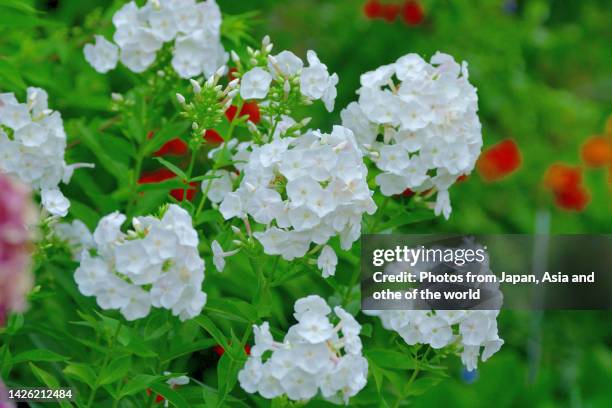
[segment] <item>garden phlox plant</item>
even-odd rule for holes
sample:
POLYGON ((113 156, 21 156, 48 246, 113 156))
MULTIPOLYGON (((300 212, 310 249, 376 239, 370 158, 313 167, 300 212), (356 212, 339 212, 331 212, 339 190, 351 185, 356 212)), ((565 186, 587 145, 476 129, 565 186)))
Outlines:
POLYGON ((104 309, 118 309, 127 320, 141 319, 149 314, 151 306, 169 309, 183 321, 187 320, 199 315, 206 302, 206 295, 201 288, 204 277, 205 265, 198 252, 198 237, 189 214, 179 206, 172 204, 162 210, 159 216, 135 217, 132 221, 133 228, 126 233, 122 232, 120 227, 126 220, 125 215, 115 212, 102 218, 93 234, 95 254, 90 254, 88 250, 82 253, 79 266, 75 273, 75 279, 82 294, 86 296, 95 296, 99 306, 104 309))
POLYGON ((51 214, 62 217, 67 214, 70 204, 69 200, 63 195, 58 186, 61 182, 68 183, 75 169, 83 164, 67 165, 64 160, 64 154, 66 146, 66 137, 60 112, 49 110, 48 105, 48 94, 41 88, 28 87, 27 92, 27 99, 26 103, 20 103, 12 92, 0 94, 0 171, 14 176, 40 193, 43 207, 51 214))
POLYGON ((244 367, 237 376, 243 389, 250 393, 257 392, 265 398, 272 399, 285 393, 290 400, 307 400, 313 398, 319 391, 326 398, 331 399, 339 396, 347 404, 349 397, 356 395, 366 385, 368 365, 367 361, 362 355, 362 345, 360 337, 361 326, 353 317, 338 305, 333 310, 339 321, 335 327, 329 317, 332 310, 322 298, 316 295, 312 295, 297 300, 294 307, 294 316, 298 323, 290 327, 282 343, 275 341, 270 331, 268 322, 254 327, 255 343, 251 350, 251 354, 244 367))
MULTIPOLYGON (((219 389, 202 388, 208 405, 229 406, 234 388, 244 397, 293 404, 318 398, 344 405, 366 387, 370 370, 379 388, 387 369, 361 343, 381 326, 376 318, 358 315, 358 270, 341 271, 339 265, 356 264, 353 245, 390 213, 383 213, 387 197, 411 190, 422 195, 399 213, 423 206, 449 218, 451 210, 448 189, 461 176, 472 172, 482 144, 475 88, 469 83, 466 63, 458 64, 451 56, 437 52, 428 63, 414 53, 362 75, 358 98, 341 112, 342 123, 319 130, 303 112, 312 104, 333 113, 340 78, 310 49, 301 58, 289 50, 276 51, 268 35, 257 49, 239 45, 246 36, 228 37, 236 47, 225 51, 220 9, 214 0, 150 0, 123 4, 113 15, 112 41, 95 30, 83 48, 84 59, 102 75, 121 64, 137 75, 134 88, 110 94, 112 117, 87 123, 81 117, 65 124, 75 139, 74 156, 89 148, 101 165, 100 183, 71 204, 58 188, 80 164, 69 166, 64 161, 66 138, 60 113, 48 109, 46 92, 38 88, 28 88, 26 103, 19 103, 14 94, 0 94, 0 170, 40 192, 43 208, 41 243, 36 259, 39 264, 77 265, 71 282, 62 275, 45 281, 39 297, 45 300, 54 285, 68 289, 79 312, 70 309, 79 330, 94 330, 105 346, 94 349, 90 364, 69 359, 64 373, 88 391, 85 405, 77 394, 77 406, 111 406, 99 397, 104 389, 119 406, 151 404, 166 398, 166 405, 183 406, 181 391, 202 386, 190 364, 203 348, 221 347, 217 369, 219 389), (314 293, 318 289, 284 283, 297 278, 313 278, 326 289, 324 298, 314 293), (292 322, 286 319, 281 291, 295 302, 292 322), (205 262, 215 266, 204 288, 205 262), (80 302, 82 296, 95 298, 95 302, 80 302), (437 193, 436 204, 425 201, 437 193)), ((470 371, 501 348, 495 311, 404 310, 363 312, 380 318, 383 328, 399 333, 391 342, 403 350, 424 343, 430 349, 456 352, 470 371)), ((23 311, 25 291, 31 287, 30 276, 23 272, 29 260, 28 196, 20 186, 0 173, 0 188, 12 192, 0 198, 0 324, 8 311, 23 311)), ((416 346, 406 360, 421 354, 422 368, 428 369, 426 350, 416 346)), ((42 356, 60 364, 63 355, 42 356)), ((77 178, 77 189, 88 183, 87 177, 77 178)))
POLYGON ((166 43, 172 43, 171 65, 181 78, 189 78, 204 74, 207 78, 226 62, 228 57, 220 40, 221 13, 215 0, 200 2, 193 0, 150 0, 140 9, 134 1, 127 3, 115 13, 112 20, 116 30, 113 36, 114 43, 99 35, 95 35, 95 44, 87 44, 84 49, 85 58, 98 72, 103 73, 115 68, 119 61, 133 72, 142 73, 155 62, 157 55, 166 43))
POLYGON ((437 52, 428 63, 416 54, 408 54, 398 59, 395 63, 382 66, 361 76, 358 102, 350 103, 341 113, 343 125, 351 129, 364 152, 373 160, 380 171, 375 180, 383 195, 389 196, 402 193, 406 188, 418 192, 434 189, 438 192, 435 207, 436 215, 442 214, 448 219, 451 209, 448 189, 460 176, 470 173, 474 167, 482 145, 481 127, 477 114, 477 91, 468 81, 467 63, 458 64, 450 55, 437 52))

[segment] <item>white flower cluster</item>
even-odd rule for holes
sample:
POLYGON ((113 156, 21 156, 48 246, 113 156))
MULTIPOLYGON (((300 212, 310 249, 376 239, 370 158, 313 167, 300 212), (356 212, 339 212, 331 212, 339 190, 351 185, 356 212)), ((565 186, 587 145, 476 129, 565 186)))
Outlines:
POLYGON ((391 310, 369 311, 363 310, 366 314, 379 316, 384 328, 396 331, 404 340, 407 344, 412 345, 419 343, 427 344, 436 349, 442 348, 452 344, 458 345, 461 349, 461 358, 468 371, 476 370, 479 356, 484 362, 499 350, 504 342, 498 335, 497 320, 498 310, 439 310, 435 311, 413 310, 391 310), (483 347, 482 355, 479 353, 483 347))
POLYGON ((481 127, 477 114, 477 91, 468 81, 468 70, 465 61, 460 66, 451 56, 437 52, 428 63, 416 54, 405 55, 392 64, 382 66, 361 76, 361 87, 358 91, 359 100, 350 104, 341 113, 343 125, 351 129, 363 150, 367 152, 382 172, 375 178, 383 194, 388 196, 401 193, 408 188, 418 192, 434 188, 438 191, 435 212, 448 218, 451 211, 448 189, 459 176, 471 172, 479 155, 482 144, 481 127))
MULTIPOLYGON (((263 245, 266 254, 279 255, 288 260, 304 256, 313 242, 323 246, 332 236, 340 235, 342 249, 348 249, 360 236, 362 215, 366 212, 372 215, 376 208, 366 181, 367 171, 351 130, 335 125, 330 135, 316 131, 310 131, 298 137, 279 138, 265 145, 252 147, 248 162, 242 169, 243 178, 237 191, 226 194, 219 208, 225 219, 250 216, 258 223, 266 225, 265 231, 258 231, 253 234, 263 245)), ((335 263, 328 254, 324 264, 328 266, 335 263)), ((334 273, 327 266, 327 275, 334 273)))
POLYGON ((304 67, 304 62, 292 52, 285 50, 274 56, 268 55, 268 67, 255 67, 244 74, 241 80, 240 92, 243 99, 262 99, 267 97, 272 81, 280 81, 283 86, 286 95, 290 92, 292 82, 299 82, 299 88, 301 93, 308 101, 321 100, 329 112, 333 111, 335 101, 337 94, 338 74, 329 75, 327 66, 321 62, 315 51, 309 50, 307 54, 308 67, 304 67))
POLYGON ((332 311, 322 298, 315 294, 298 300, 294 307, 294 316, 298 323, 290 328, 282 343, 274 341, 266 321, 260 327, 254 326, 255 344, 251 349, 251 354, 244 367, 239 373, 238 377, 241 387, 249 393, 257 392, 265 398, 271 399, 284 394, 291 400, 306 400, 315 396, 319 391, 326 398, 342 397, 345 403, 365 386, 367 380, 368 362, 362 355, 362 344, 359 335, 361 327, 354 317, 338 306, 333 309, 340 321, 335 328, 327 317, 332 311))
POLYGON ((62 216, 67 214, 70 204, 58 188, 58 184, 62 181, 66 183, 70 180, 74 169, 79 165, 67 166, 64 160, 64 154, 66 146, 66 137, 60 112, 49 110, 47 105, 48 95, 43 89, 30 87, 27 90, 27 103, 19 103, 13 93, 6 93, 0 94, 0 171, 10 174, 17 178, 24 183, 41 192, 42 205, 53 215, 62 216))
POLYGON ((188 213, 179 206, 171 204, 160 219, 152 216, 134 218, 132 222, 134 229, 125 234, 119 229, 126 219, 125 215, 116 212, 108 215, 101 219, 93 235, 97 254, 93 256, 86 251, 82 255, 80 265, 75 273, 75 279, 81 293, 87 296, 95 296, 100 307, 104 309, 119 309, 127 320, 133 320, 148 316, 151 306, 169 309, 183 321, 198 316, 206 302, 206 295, 201 288, 204 277, 204 263, 198 253, 198 237, 188 213))
POLYGON ((132 71, 139 73, 144 71, 152 65, 164 43, 174 41, 172 65, 180 77, 189 78, 203 74, 207 77, 212 76, 227 60, 227 54, 224 50, 220 40, 221 13, 215 0, 209 0, 197 3, 193 0, 149 0, 144 7, 139 8, 134 1, 128 3, 115 13, 113 20, 116 30, 113 39, 117 46, 100 35, 95 36, 95 44, 87 44, 84 48, 85 59, 99 72, 104 73, 115 68, 119 60, 132 71))

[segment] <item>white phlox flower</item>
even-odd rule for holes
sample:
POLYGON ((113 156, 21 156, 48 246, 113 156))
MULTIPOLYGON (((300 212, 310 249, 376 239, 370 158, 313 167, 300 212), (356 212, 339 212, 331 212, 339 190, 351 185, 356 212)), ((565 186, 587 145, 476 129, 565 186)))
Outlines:
POLYGON ((211 243, 211 247, 213 254, 213 262, 216 268, 219 272, 223 272, 226 264, 225 258, 234 255, 239 252, 239 248, 234 250, 225 252, 217 240, 215 240, 211 243))
POLYGON ((127 320, 135 320, 148 316, 151 306, 168 309, 182 321, 198 316, 206 302, 206 295, 202 290, 205 265, 199 255, 197 234, 193 228, 191 218, 187 212, 179 206, 172 204, 167 207, 161 218, 151 216, 137 217, 132 220, 133 229, 124 234, 120 228, 127 218, 118 212, 102 217, 93 235, 93 249, 97 255, 93 255, 88 251, 82 251, 80 264, 75 273, 75 280, 81 292, 87 296, 95 296, 99 306, 105 309, 118 309, 127 320))
POLYGON ((362 75, 358 101, 350 103, 341 113, 342 123, 353 131, 361 149, 369 154, 382 172, 374 179, 384 195, 389 196, 401 193, 407 189, 419 192, 434 188, 439 192, 435 207, 436 215, 442 214, 448 219, 452 210, 447 190, 459 176, 468 174, 473 170, 482 146, 481 126, 477 114, 477 91, 468 81, 467 63, 460 65, 449 55, 437 52, 428 63, 416 54, 408 54, 398 59, 395 63, 383 66, 362 75))
POLYGON ((271 399, 284 395, 293 400, 308 400, 314 397, 320 392, 323 397, 330 399, 341 397, 345 403, 365 386, 367 378, 368 362, 361 354, 362 348, 360 336, 361 327, 354 317, 338 306, 333 309, 339 322, 334 327, 329 317, 331 309, 323 299, 315 294, 298 300, 295 304, 295 318, 299 322, 290 328, 282 343, 274 341, 267 321, 260 326, 254 326, 255 343, 245 365, 238 375, 240 385, 246 392, 253 393, 257 392, 264 398, 271 399))
POLYGON ((194 0, 150 0, 142 7, 138 7, 134 1, 127 3, 114 14, 112 20, 116 30, 113 36, 114 43, 99 35, 95 35, 95 44, 87 44, 84 48, 85 59, 100 73, 104 73, 116 67, 118 61, 134 72, 140 73, 148 69, 155 61, 159 50, 167 43, 174 42, 171 64, 178 75, 184 78, 196 77, 202 74, 208 78, 227 62, 228 56, 223 47, 220 40, 221 13, 215 0, 207 0, 199 3, 194 0))
POLYGON ((48 95, 42 88, 28 87, 27 92, 27 99, 26 103, 20 103, 13 93, 0 93, 0 171, 9 174, 41 193, 42 206, 53 216, 63 217, 67 214, 70 204, 59 189, 58 185, 62 182, 67 183, 75 168, 92 166, 87 164, 67 165, 64 160, 64 155, 66 147, 66 137, 60 112, 50 110, 47 103, 48 95))
MULTIPOLYGON (((219 208, 225 219, 250 217, 263 226, 252 235, 263 245, 265 254, 280 255, 288 261, 305 255, 312 243, 324 246, 332 236, 339 236, 342 248, 348 250, 359 237, 363 213, 372 214, 376 208, 366 181, 367 171, 351 131, 341 126, 335 126, 329 135, 313 130, 296 137, 286 137, 273 140, 267 144, 249 147, 248 161, 241 170, 243 177, 237 191, 226 194, 219 208)), ((319 266, 325 277, 334 274, 337 258, 331 248, 326 246, 319 260, 319 266)))

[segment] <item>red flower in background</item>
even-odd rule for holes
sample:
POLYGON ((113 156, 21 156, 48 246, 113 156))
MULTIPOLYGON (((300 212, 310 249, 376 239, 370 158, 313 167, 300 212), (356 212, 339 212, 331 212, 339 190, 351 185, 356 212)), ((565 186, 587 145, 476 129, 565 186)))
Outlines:
MULTIPOLYGON (((157 170, 150 172, 143 173, 139 179, 138 184, 158 183, 163 181, 172 179, 177 177, 173 172, 166 168, 162 168, 157 170)), ((184 200, 185 193, 185 189, 174 189, 169 192, 176 200, 180 201, 184 200)), ((197 184, 196 182, 191 182, 186 195, 187 199, 191 201, 195 196, 197 184)))
POLYGON ((515 171, 520 167, 522 160, 521 154, 517 144, 513 139, 505 139, 489 148, 482 153, 477 163, 477 169, 483 180, 489 182, 500 180, 515 171))
POLYGON ((382 13, 382 5, 379 0, 369 0, 364 4, 363 11, 367 18, 372 19, 378 18, 381 17, 382 13))
POLYGON ((399 15, 401 10, 401 6, 397 4, 384 4, 386 5, 382 5, 382 8, 381 15, 384 20, 388 22, 392 22, 396 20, 399 15))
MULTIPOLYGON (((214 352, 220 357, 225 353, 225 349, 220 345, 217 345, 213 347, 214 352)), ((244 347, 244 350, 247 355, 250 355, 251 349, 250 345, 248 344, 247 343, 244 347)))
MULTIPOLYGON (((257 125, 260 122, 261 118, 260 112, 257 103, 253 102, 245 102, 242 107, 240 112, 240 116, 248 115, 250 121, 257 125)), ((230 122, 234 120, 238 108, 234 105, 232 105, 226 110, 225 114, 227 118, 230 122)))
POLYGON ((583 211, 589 202, 590 200, 590 195, 588 191, 582 186, 577 186, 576 188, 555 192, 555 203, 561 208, 566 210, 575 211, 583 211))
POLYGON ((588 191, 582 184, 582 170, 579 166, 574 167, 560 163, 555 163, 549 167, 544 176, 544 186, 552 191, 555 197, 555 204, 560 208, 571 211, 580 211, 584 210, 590 200, 590 195, 588 191))
POLYGON ((363 7, 363 12, 368 19, 382 19, 390 23, 395 21, 400 15, 405 24, 412 26, 420 25, 423 21, 425 16, 424 10, 418 1, 412 0, 407 0, 403 3, 381 3, 380 0, 368 0, 363 7))
POLYGON ((424 11, 421 5, 417 1, 409 0, 404 3, 402 7, 401 14, 403 20, 407 25, 414 26, 421 24, 423 21, 425 16, 424 11))
MULTIPOLYGON (((157 157, 169 155, 181 156, 186 154, 188 150, 188 145, 181 139, 177 137, 172 139, 164 144, 160 149, 153 154, 153 156, 157 157)), ((151 130, 147 135, 147 139, 152 139, 155 133, 151 130)))
POLYGON ((181 156, 185 155, 188 151, 188 146, 186 142, 179 138, 174 138, 167 142, 157 151, 152 155, 156 157, 171 155, 174 156, 181 156))
POLYGON ((213 129, 209 129, 204 132, 203 138, 209 143, 214 145, 218 145, 223 143, 224 141, 223 137, 216 131, 213 129))
POLYGON ((581 146, 581 157, 584 163, 589 167, 598 168, 612 163, 612 144, 610 139, 604 136, 592 136, 581 146))

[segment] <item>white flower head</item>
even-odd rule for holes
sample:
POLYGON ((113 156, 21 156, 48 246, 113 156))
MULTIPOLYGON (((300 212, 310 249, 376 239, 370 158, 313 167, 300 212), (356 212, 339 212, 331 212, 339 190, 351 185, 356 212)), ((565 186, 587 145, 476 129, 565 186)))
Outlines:
POLYGON ((312 399, 320 392, 326 398, 340 398, 347 402, 350 397, 355 395, 366 385, 367 373, 367 361, 361 354, 361 342, 359 338, 361 327, 353 317, 340 308, 334 309, 341 322, 334 329, 328 317, 332 310, 321 297, 313 295, 298 300, 295 305, 297 324, 290 327, 282 343, 274 341, 267 321, 260 326, 254 326, 255 343, 245 365, 238 375, 241 387, 248 393, 258 392, 265 399, 272 399, 284 394, 290 399, 296 401, 312 399))
POLYGON ((382 66, 361 76, 361 87, 357 92, 359 96, 358 102, 351 103, 341 114, 343 125, 353 130, 361 149, 369 154, 382 172, 375 179, 383 194, 388 196, 398 194, 409 188, 419 193, 433 187, 439 191, 434 213, 450 217, 451 207, 447 190, 459 176, 470 173, 474 167, 482 145, 481 127, 477 114, 478 109, 476 89, 469 83, 466 64, 460 65, 449 55, 437 52, 428 63, 416 54, 405 55, 392 64, 382 66), (445 179, 443 186, 436 181, 441 177, 445 179))
POLYGON ((206 301, 206 295, 201 288, 204 277, 205 265, 199 254, 197 234, 193 228, 189 214, 179 206, 170 204, 161 219, 150 216, 133 218, 134 230, 123 233, 120 228, 126 219, 125 215, 116 212, 105 216, 99 223, 93 235, 93 248, 98 254, 92 257, 87 251, 82 253, 79 267, 74 275, 81 292, 87 296, 95 296, 99 305, 104 309, 118 309, 127 320, 139 319, 148 315, 151 307, 162 307, 170 310, 183 321, 197 316, 201 311, 206 301))
POLYGON ((240 87, 240 93, 243 99, 264 99, 268 93, 272 77, 267 71, 259 67, 256 67, 245 73, 241 80, 240 87))

